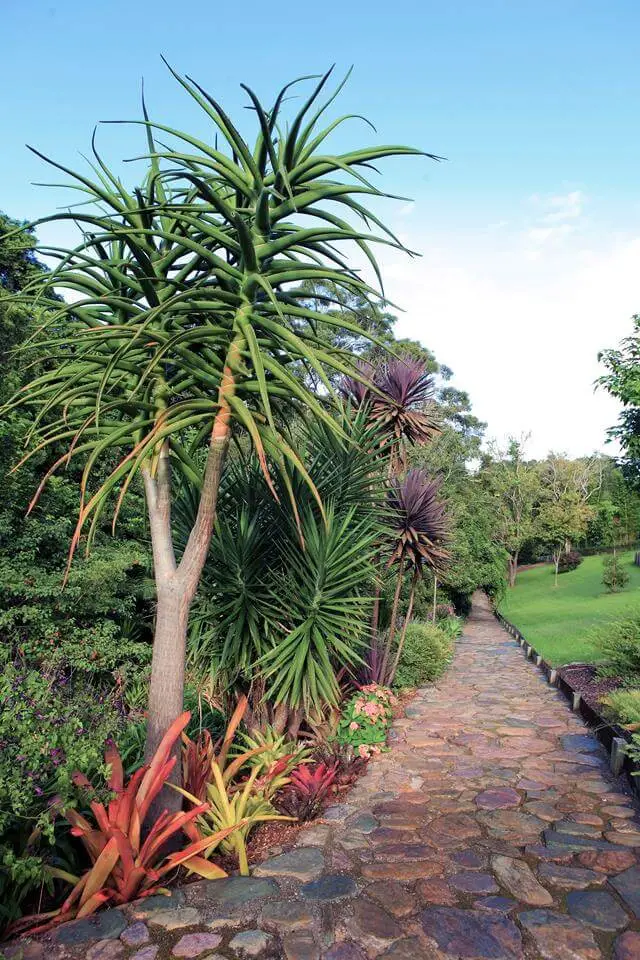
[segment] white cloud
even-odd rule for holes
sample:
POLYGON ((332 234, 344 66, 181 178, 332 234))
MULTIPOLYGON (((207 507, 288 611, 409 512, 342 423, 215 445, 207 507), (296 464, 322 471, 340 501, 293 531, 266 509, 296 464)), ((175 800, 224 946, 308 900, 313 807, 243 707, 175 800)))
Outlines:
POLYGON ((587 197, 581 190, 574 190, 564 194, 545 196, 535 194, 528 199, 537 211, 534 223, 525 230, 525 236, 530 248, 525 255, 529 261, 540 259, 542 255, 542 248, 563 244, 569 236, 583 226, 581 219, 587 197))
POLYGON ((434 350, 439 359, 454 369, 456 384, 469 391, 476 414, 489 423, 488 435, 498 437, 532 431, 531 455, 542 456, 550 449, 563 449, 576 456, 597 449, 614 452, 605 442, 605 430, 617 420, 618 406, 610 397, 592 386, 600 371, 597 360, 598 351, 619 341, 630 332, 630 316, 640 308, 640 289, 637 267, 640 256, 640 237, 598 237, 597 247, 564 230, 565 245, 554 249, 554 256, 535 258, 522 234, 498 235, 489 245, 486 233, 471 235, 433 238, 427 235, 409 237, 412 248, 424 251, 423 258, 411 261, 392 254, 382 257, 388 297, 405 309, 398 323, 398 334, 417 339, 434 350))
POLYGON ((528 230, 526 236, 535 245, 542 245, 552 241, 560 240, 575 230, 574 226, 570 224, 560 224, 557 226, 535 227, 528 230))
POLYGON ((576 190, 563 195, 549 197, 544 203, 548 210, 543 217, 546 222, 550 223, 562 221, 568 219, 576 219, 582 214, 586 198, 582 191, 576 190))

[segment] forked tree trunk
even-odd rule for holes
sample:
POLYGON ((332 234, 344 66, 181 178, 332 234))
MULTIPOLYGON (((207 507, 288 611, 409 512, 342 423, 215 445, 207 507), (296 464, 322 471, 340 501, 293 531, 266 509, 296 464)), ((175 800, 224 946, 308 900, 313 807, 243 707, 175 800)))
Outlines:
MULTIPOLYGON (((157 597, 156 621, 149 692, 147 734, 144 757, 147 761, 152 757, 168 727, 183 711, 185 658, 188 617, 206 559, 215 521, 217 497, 229 439, 211 440, 197 516, 180 563, 176 565, 171 532, 170 505, 170 475, 168 450, 163 451, 156 477, 145 472, 145 489, 149 513, 157 597)), ((179 763, 174 770, 179 773, 179 763)))
MULTIPOLYGON (((235 393, 234 372, 241 354, 242 338, 237 336, 231 344, 223 372, 218 397, 218 412, 214 420, 196 518, 180 562, 176 564, 171 525, 171 479, 169 446, 166 442, 162 445, 154 477, 149 466, 142 470, 149 517, 157 598, 156 622, 149 693, 145 760, 150 761, 169 725, 183 712, 186 643, 189 612, 198 587, 208 552, 215 522, 218 493, 230 440, 231 409, 229 400, 235 393)), ((159 795, 150 816, 163 809, 176 810, 181 807, 181 796, 174 791, 166 789, 159 795)), ((175 748, 177 759, 171 780, 180 784, 179 743, 175 748)))
POLYGON ((513 555, 509 555, 508 567, 509 569, 509 586, 514 587, 516 583, 518 565, 519 551, 516 551, 513 555))

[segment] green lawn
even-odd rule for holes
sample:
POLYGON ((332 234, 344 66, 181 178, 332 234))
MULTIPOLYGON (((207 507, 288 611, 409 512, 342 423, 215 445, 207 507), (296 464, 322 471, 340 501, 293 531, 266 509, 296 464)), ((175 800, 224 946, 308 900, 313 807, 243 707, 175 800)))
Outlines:
POLYGON ((587 557, 576 570, 558 576, 558 589, 554 587, 553 566, 540 566, 521 572, 518 576, 516 587, 510 590, 499 608, 501 613, 520 630, 525 637, 545 659, 555 666, 577 661, 593 662, 598 659, 598 652, 590 637, 594 627, 623 616, 629 611, 637 611, 640 606, 640 568, 633 565, 633 552, 620 555, 630 575, 628 586, 618 594, 607 594, 602 583, 602 556, 587 557))

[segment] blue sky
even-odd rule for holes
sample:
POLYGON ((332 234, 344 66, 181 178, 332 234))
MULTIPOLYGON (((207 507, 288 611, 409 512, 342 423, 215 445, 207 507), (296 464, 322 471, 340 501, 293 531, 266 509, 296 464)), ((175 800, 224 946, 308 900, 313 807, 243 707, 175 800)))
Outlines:
MULTIPOLYGON (((1 107, 0 208, 14 216, 33 218, 50 212, 60 199, 55 191, 30 184, 52 176, 23 146, 28 142, 63 162, 77 165, 97 120, 138 117, 140 80, 143 75, 152 114, 178 126, 191 124, 193 113, 160 61, 161 52, 181 71, 191 73, 235 114, 243 104, 240 80, 268 98, 283 81, 336 64, 341 73, 354 64, 353 76, 341 99, 339 111, 363 113, 377 125, 377 136, 356 124, 343 134, 336 146, 358 145, 371 139, 412 144, 447 157, 447 162, 393 161, 384 168, 383 186, 415 200, 415 204, 389 203, 387 218, 424 257, 408 263, 393 255, 383 258, 390 296, 405 308, 399 329, 424 341, 454 372, 495 436, 532 431, 532 452, 543 454, 549 446, 576 454, 602 447, 603 430, 617 415, 613 402, 592 392, 597 350, 614 342, 630 330, 629 314, 640 310, 640 135, 637 122, 640 99, 640 6, 636 0, 536 0, 462 0, 385 3, 335 2, 308 4, 276 6, 247 0, 223 16, 220 4, 183 5, 160 0, 100 3, 72 0, 4 0, 2 7, 1 107)), ((133 128, 107 127, 98 132, 101 149, 109 160, 134 155, 139 134, 133 128)))

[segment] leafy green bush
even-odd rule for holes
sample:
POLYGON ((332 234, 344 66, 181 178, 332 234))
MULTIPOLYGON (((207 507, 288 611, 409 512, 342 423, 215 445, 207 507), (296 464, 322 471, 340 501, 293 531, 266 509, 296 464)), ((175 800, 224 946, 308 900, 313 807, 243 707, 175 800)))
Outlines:
POLYGON ((359 756, 364 758, 380 752, 386 741, 387 732, 392 718, 392 706, 396 699, 388 688, 373 683, 362 687, 344 706, 337 730, 336 739, 339 744, 350 746, 359 756))
POLYGON ((462 632, 463 624, 463 619, 454 615, 452 615, 437 622, 437 626, 452 642, 459 637, 462 632))
POLYGON ((632 614, 623 619, 609 623, 597 631, 594 635, 594 640, 600 651, 604 661, 599 667, 600 676, 613 676, 622 678, 625 683, 632 685, 640 681, 640 614, 632 614))
POLYGON ((43 866, 50 864, 76 872, 74 845, 68 843, 68 828, 55 815, 61 805, 74 799, 71 777, 76 768, 92 776, 102 767, 105 738, 120 736, 128 712, 127 699, 149 667, 151 648, 144 633, 146 553, 130 541, 105 540, 88 559, 78 558, 71 569, 66 589, 62 588, 71 506, 68 480, 55 480, 40 506, 27 520, 18 518, 21 497, 0 507, 0 753, 0 927, 37 904, 40 888, 50 889, 43 866))
POLYGON ((621 689, 613 692, 602 698, 603 702, 617 721, 623 725, 640 724, 640 689, 621 689))
POLYGON ((394 688, 416 687, 435 680, 442 674, 451 658, 454 638, 459 631, 459 622, 457 618, 451 618, 437 625, 416 621, 409 624, 406 631, 405 641, 394 682, 394 688))
POLYGON ((578 551, 569 551, 569 552, 562 554, 558 562, 558 573, 562 573, 569 572, 577 568, 582 563, 583 557, 578 551))
POLYGON ((622 565, 620 558, 616 555, 607 556, 603 561, 603 570, 602 581, 607 590, 612 593, 618 592, 626 586, 629 580, 629 574, 622 565))
POLYGON ((435 613, 437 622, 443 621, 455 616, 455 609, 451 603, 437 603, 435 613))
POLYGON ((59 808, 74 798, 72 775, 77 768, 90 774, 102 768, 105 739, 114 736, 123 722, 115 703, 65 672, 38 670, 5 657, 1 664, 0 689, 0 868, 0 925, 19 916, 21 903, 40 887, 43 877, 43 864, 49 862, 58 865, 65 851, 58 846, 62 835, 54 819, 59 808))

